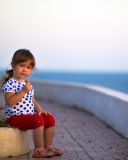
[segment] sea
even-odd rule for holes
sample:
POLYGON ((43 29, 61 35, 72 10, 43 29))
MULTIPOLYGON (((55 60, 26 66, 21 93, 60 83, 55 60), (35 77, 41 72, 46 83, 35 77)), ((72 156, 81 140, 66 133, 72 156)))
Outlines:
MULTIPOLYGON (((31 75, 27 78, 34 80, 34 79, 45 80, 51 81, 68 82, 77 83, 81 84, 92 85, 96 85, 105 87, 118 91, 128 94, 128 73, 118 72, 90 72, 66 71, 39 71, 39 70, 31 73, 31 75)), ((0 70, 0 75, 3 75, 4 73, 4 71, 2 70, 0 70)))

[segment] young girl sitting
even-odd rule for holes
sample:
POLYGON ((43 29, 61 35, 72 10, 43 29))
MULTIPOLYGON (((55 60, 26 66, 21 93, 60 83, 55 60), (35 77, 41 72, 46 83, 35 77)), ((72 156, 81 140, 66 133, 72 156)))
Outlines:
POLYGON ((29 130, 33 129, 33 138, 35 149, 34 147, 34 152, 33 157, 48 157, 62 154, 61 150, 56 149, 52 146, 52 142, 54 134, 55 120, 53 116, 50 113, 43 110, 36 101, 34 97, 34 88, 29 82, 27 83, 23 80, 28 77, 35 68, 35 59, 33 55, 29 50, 23 49, 18 49, 14 54, 12 58, 11 65, 12 69, 6 71, 6 76, 3 76, 1 80, 2 80, 2 91, 4 92, 5 96, 5 110, 7 121, 8 124, 13 127, 18 128, 21 130, 29 130), (43 144, 43 140, 44 142, 44 147, 43 144))

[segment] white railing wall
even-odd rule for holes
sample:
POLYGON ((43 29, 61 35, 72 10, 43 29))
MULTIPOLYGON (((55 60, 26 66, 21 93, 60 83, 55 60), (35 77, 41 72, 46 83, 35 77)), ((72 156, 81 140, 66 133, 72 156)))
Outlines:
POLYGON ((81 84, 71 83, 56 82, 52 81, 53 82, 47 81, 34 80, 30 82, 33 84, 35 91, 35 96, 39 99, 41 99, 45 101, 49 101, 62 104, 67 105, 71 107, 75 106, 81 109, 83 109, 93 114, 101 120, 110 126, 119 133, 123 135, 124 137, 128 138, 128 95, 126 94, 102 87, 98 86, 93 86, 81 84))

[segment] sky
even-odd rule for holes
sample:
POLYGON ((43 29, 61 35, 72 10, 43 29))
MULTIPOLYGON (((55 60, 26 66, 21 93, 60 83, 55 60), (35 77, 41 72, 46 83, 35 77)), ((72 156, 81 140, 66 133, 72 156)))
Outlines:
POLYGON ((21 48, 25 48, 30 50, 34 54, 36 61, 38 70, 74 71, 97 72, 128 72, 128 0, 21 0, 0 0, 0 68, 5 69, 9 68, 12 56, 15 51, 21 48))

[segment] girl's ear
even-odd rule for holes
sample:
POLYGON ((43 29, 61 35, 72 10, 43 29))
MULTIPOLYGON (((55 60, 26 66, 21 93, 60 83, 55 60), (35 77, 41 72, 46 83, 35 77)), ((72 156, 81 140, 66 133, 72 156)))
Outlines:
POLYGON ((11 61, 11 67, 14 68, 14 65, 11 61))

